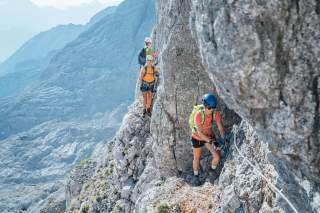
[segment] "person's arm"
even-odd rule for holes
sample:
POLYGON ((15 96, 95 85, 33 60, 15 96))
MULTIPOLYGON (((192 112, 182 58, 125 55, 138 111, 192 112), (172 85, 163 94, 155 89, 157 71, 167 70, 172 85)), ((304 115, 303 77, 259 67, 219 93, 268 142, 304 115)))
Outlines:
POLYGON ((220 135, 223 139, 225 136, 224 129, 222 125, 221 121, 217 123, 218 128, 220 133, 220 135))
POLYGON ((212 138, 210 138, 203 133, 200 128, 197 128, 197 132, 199 136, 200 136, 202 141, 206 141, 206 142, 210 143, 211 139, 212 138))
POLYGON ((160 70, 160 68, 156 66, 155 67, 155 77, 158 78, 160 70))
POLYGON ((140 83, 142 83, 144 75, 145 69, 143 66, 140 71, 140 83))
POLYGON ((216 122, 218 129, 220 133, 221 138, 224 138, 225 134, 223 126, 221 122, 221 117, 220 112, 216 112, 218 113, 216 116, 216 122))

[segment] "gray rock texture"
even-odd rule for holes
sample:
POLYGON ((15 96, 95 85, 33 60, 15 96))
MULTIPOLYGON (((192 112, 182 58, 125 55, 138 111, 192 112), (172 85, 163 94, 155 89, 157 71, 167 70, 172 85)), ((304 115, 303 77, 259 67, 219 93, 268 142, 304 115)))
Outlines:
MULTIPOLYGON (((124 118, 123 123, 114 139, 108 143, 103 152, 103 156, 98 155, 90 161, 86 162, 81 166, 74 169, 70 176, 66 187, 67 211, 71 212, 76 211, 83 211, 88 208, 88 212, 120 212, 124 211, 128 212, 132 211, 132 205, 140 195, 141 191, 136 191, 142 188, 141 184, 138 179, 143 179, 143 173, 148 162, 150 162, 151 144, 149 139, 149 118, 143 119, 141 115, 142 107, 140 102, 136 101, 130 108, 128 113, 124 118), (98 162, 95 168, 93 162, 98 162)), ((148 180, 155 178, 148 172, 148 180)), ((148 181, 146 177, 142 183, 146 185, 148 181)))
MULTIPOLYGON (((111 166, 107 164, 98 167, 89 185, 95 189, 86 191, 84 186, 80 195, 71 198, 77 202, 77 209, 85 208, 93 212, 100 208, 100 212, 193 212, 195 208, 199 212, 320 212, 319 149, 319 36, 320 32, 319 25, 320 3, 316 1, 267 1, 239 0, 235 1, 187 0, 157 0, 157 24, 153 33, 160 57, 160 66, 161 74, 149 130, 149 120, 143 121, 132 115, 140 111, 141 104, 137 98, 114 141, 110 143, 104 155, 108 162, 113 164, 112 176, 108 175, 107 182, 112 186, 106 190, 96 190, 106 177, 98 171, 109 171, 111 166), (224 124, 227 128, 236 123, 233 133, 229 134, 229 148, 224 154, 221 172, 210 176, 218 176, 218 179, 207 178, 201 187, 192 187, 187 178, 191 174, 192 150, 190 143, 190 133, 187 120, 194 104, 200 102, 202 94, 209 91, 213 92, 218 96, 224 124), (98 191, 107 197, 99 205, 94 201, 86 199, 98 191), (129 146, 133 140, 133 135, 137 136, 137 150, 129 146), (131 172, 130 167, 141 168, 138 173, 131 172), (138 160, 128 161, 138 154, 138 160), (203 199, 193 199, 193 196, 203 196, 203 199), (238 114, 242 119, 240 126, 238 114), (144 128, 132 128, 139 125, 144 128), (146 130, 144 135, 140 129, 146 130), (145 162, 141 167, 140 161, 145 162)), ((202 173, 206 173, 205 163, 206 159, 202 159, 202 173)))
POLYGON ((198 44, 204 64, 222 99, 243 118, 249 121, 266 143, 272 143, 272 148, 280 156, 296 166, 296 171, 301 176, 307 175, 319 182, 320 168, 320 158, 318 154, 320 146, 319 104, 320 46, 320 34, 319 1, 280 1, 276 0, 268 1, 243 0, 237 1, 214 1, 200 0, 192 2, 192 8, 190 23, 198 44))
POLYGON ((281 159, 272 153, 268 144, 261 140, 252 127, 246 122, 242 122, 235 132, 235 140, 232 140, 233 145, 230 151, 230 153, 219 178, 217 185, 219 192, 213 195, 215 203, 219 203, 219 207, 213 212, 234 212, 242 210, 246 212, 272 212, 277 211, 294 212, 287 202, 283 200, 287 198, 298 212, 317 212, 317 209, 310 205, 310 201, 316 200, 316 194, 320 192, 314 182, 306 192, 302 182, 310 183, 307 178, 301 179, 291 171, 289 163, 281 159), (274 187, 275 187, 283 193, 284 197, 278 193, 274 187))
MULTIPOLYGON (((160 171, 164 176, 176 174, 180 172, 188 170, 192 164, 192 148, 190 145, 191 133, 188 124, 189 115, 193 109, 193 105, 201 103, 202 95, 208 92, 216 93, 215 87, 211 82, 208 74, 202 64, 198 46, 191 34, 189 23, 190 2, 186 1, 182 3, 173 1, 168 2, 164 1, 158 1, 157 37, 157 46, 160 47, 161 62, 160 64, 162 72, 161 78, 162 82, 158 90, 158 95, 154 109, 154 116, 152 120, 151 127, 152 135, 155 142, 153 147, 155 154, 155 158, 160 171)), ((227 127, 237 120, 237 116, 226 107, 220 99, 219 109, 222 113, 224 124, 227 127)))

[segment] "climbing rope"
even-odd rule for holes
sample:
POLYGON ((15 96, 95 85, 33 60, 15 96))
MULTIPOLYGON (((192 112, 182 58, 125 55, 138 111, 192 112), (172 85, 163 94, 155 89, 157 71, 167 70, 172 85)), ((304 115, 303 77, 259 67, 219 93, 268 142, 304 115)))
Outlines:
POLYGON ((247 163, 253 168, 256 173, 257 174, 265 180, 269 186, 274 189, 274 191, 278 193, 289 205, 295 213, 298 213, 297 209, 294 206, 290 200, 273 184, 268 180, 266 176, 264 176, 260 170, 243 155, 238 147, 236 142, 236 138, 238 131, 238 126, 234 126, 233 130, 234 134, 234 144, 237 151, 240 155, 240 156, 244 158, 247 163))

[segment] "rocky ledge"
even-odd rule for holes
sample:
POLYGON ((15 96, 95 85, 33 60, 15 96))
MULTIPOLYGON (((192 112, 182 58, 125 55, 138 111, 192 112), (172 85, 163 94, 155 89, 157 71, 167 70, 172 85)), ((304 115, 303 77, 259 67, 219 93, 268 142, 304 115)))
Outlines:
MULTIPOLYGON (((194 212, 254 212, 316 212, 320 211, 319 131, 320 55, 320 2, 313 0, 304 1, 278 0, 263 1, 253 0, 234 0, 222 1, 200 0, 157 0, 157 23, 154 34, 160 57, 161 80, 154 106, 151 120, 141 118, 141 100, 137 99, 127 115, 115 139, 108 143, 107 149, 99 158, 81 169, 75 170, 77 175, 71 175, 67 191, 67 211, 96 212, 194 212), (188 118, 194 104, 199 103, 202 95, 208 91, 214 92, 219 98, 219 109, 222 114, 224 124, 228 130, 235 124, 234 132, 230 134, 229 146, 215 178, 210 175, 204 176, 202 186, 194 187, 187 176, 191 174, 192 156, 188 118)), ((207 173, 204 161, 202 175, 207 173)), ((204 152, 204 159, 208 156, 204 152)))

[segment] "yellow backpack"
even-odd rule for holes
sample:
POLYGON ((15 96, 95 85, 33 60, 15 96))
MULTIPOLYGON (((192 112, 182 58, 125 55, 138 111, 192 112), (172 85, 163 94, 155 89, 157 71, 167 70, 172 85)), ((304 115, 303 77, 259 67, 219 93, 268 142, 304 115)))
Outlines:
MULTIPOLYGON (((195 115, 199 112, 201 112, 201 121, 203 125, 205 121, 205 114, 204 112, 205 108, 203 104, 199 104, 201 105, 195 105, 192 112, 191 113, 189 117, 189 126, 192 131, 192 133, 196 132, 197 131, 195 122, 194 121, 195 115)), ((212 121, 214 121, 216 116, 216 112, 214 109, 213 113, 213 117, 212 121)))

